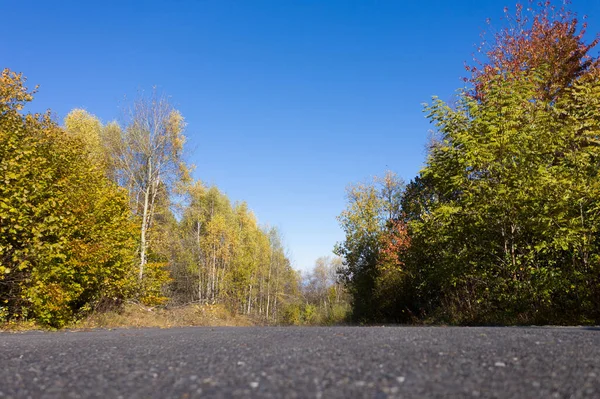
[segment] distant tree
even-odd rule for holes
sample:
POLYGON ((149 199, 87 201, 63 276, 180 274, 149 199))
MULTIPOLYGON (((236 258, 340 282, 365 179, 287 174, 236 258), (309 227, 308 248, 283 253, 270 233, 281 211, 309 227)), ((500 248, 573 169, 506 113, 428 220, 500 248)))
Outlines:
POLYGON ((315 262, 314 268, 304 277, 304 281, 302 285, 305 304, 305 313, 308 308, 308 314, 303 315, 304 321, 314 324, 324 324, 339 323, 345 321, 349 312, 349 303, 346 291, 339 277, 339 272, 343 266, 341 257, 319 257, 315 262))
POLYGON ((382 285, 391 276, 401 272, 400 268, 401 262, 396 251, 404 250, 409 243, 401 210, 401 202, 404 185, 403 181, 394 173, 388 171, 383 178, 374 178, 372 183, 355 185, 348 188, 348 206, 338 218, 346 236, 345 241, 336 245, 335 253, 344 260, 340 273, 352 298, 353 316, 358 320, 368 321, 390 311, 381 303, 389 301, 383 294, 382 285))
POLYGON ((176 237, 178 244, 171 261, 171 271, 174 278, 172 286, 176 301, 181 302, 195 301, 224 304, 233 312, 258 316, 269 321, 277 321, 281 316, 281 311, 292 298, 297 300, 298 282, 285 252, 277 229, 260 228, 256 219, 245 203, 231 204, 226 195, 219 191, 217 187, 206 187, 199 181, 186 186, 187 204, 184 208, 176 237))

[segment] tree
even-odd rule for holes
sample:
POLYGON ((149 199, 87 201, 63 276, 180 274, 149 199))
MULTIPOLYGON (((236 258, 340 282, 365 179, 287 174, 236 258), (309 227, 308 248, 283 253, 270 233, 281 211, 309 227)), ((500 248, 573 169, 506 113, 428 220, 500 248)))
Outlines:
POLYGON ((346 236, 345 241, 336 245, 335 254, 342 257, 344 266, 340 271, 352 299, 353 317, 359 320, 368 320, 389 313, 389 309, 380 304, 388 300, 380 289, 386 278, 401 272, 399 268, 401 263, 395 254, 391 253, 392 249, 403 250, 408 246, 401 209, 401 200, 404 187, 403 181, 391 172, 387 172, 384 178, 374 178, 373 183, 353 185, 348 188, 348 207, 338 218, 346 236))
POLYGON ((423 251, 418 258, 429 267, 424 280, 429 296, 435 292, 445 310, 454 320, 468 322, 506 322, 510 320, 527 320, 533 322, 579 322, 598 313, 593 301, 598 270, 590 261, 598 249, 596 225, 599 216, 597 204, 599 146, 588 145, 595 140, 600 119, 596 112, 590 112, 598 103, 599 85, 592 75, 581 76, 562 89, 561 95, 550 100, 538 99, 538 90, 545 75, 524 70, 518 77, 499 75, 490 80, 485 96, 479 100, 464 94, 458 106, 453 108, 437 100, 429 109, 431 118, 441 133, 443 145, 433 149, 422 176, 432 182, 438 198, 428 213, 410 222, 416 249, 423 251))
POLYGON ((183 132, 185 125, 182 115, 172 106, 167 98, 154 91, 149 98, 142 96, 136 100, 128 111, 126 125, 121 132, 120 140, 113 147, 118 179, 122 186, 129 190, 133 212, 141 217, 140 230, 139 268, 138 276, 141 282, 144 276, 144 269, 148 260, 149 234, 155 214, 158 195, 163 192, 167 195, 179 181, 187 179, 188 170, 183 159, 183 146, 185 139, 183 132))
POLYGON ((402 191, 400 203, 371 184, 350 188, 348 207, 339 218, 347 239, 335 249, 344 259, 344 276, 353 301, 353 315, 366 320, 409 320, 417 318, 457 323, 597 323, 600 318, 600 264, 599 227, 600 117, 598 112, 600 101, 600 60, 590 52, 598 44, 598 37, 586 44, 585 28, 566 7, 555 8, 548 1, 526 9, 518 4, 515 17, 507 16, 508 25, 496 34, 479 65, 467 68, 472 73, 456 102, 450 105, 437 99, 425 110, 437 130, 437 138, 430 147, 426 165, 415 179, 402 191), (381 198, 388 199, 388 208, 381 206, 381 198))
POLYGON ((23 76, 4 69, 0 81, 0 300, 5 318, 33 318, 42 323, 59 327, 70 321, 81 312, 110 303, 119 303, 131 293, 130 278, 133 264, 130 249, 135 243, 130 216, 124 192, 107 180, 99 170, 90 166, 85 143, 60 129, 48 114, 22 114, 18 111, 34 97, 25 89, 23 76))
POLYGON ((315 324, 333 324, 345 321, 350 310, 347 295, 339 276, 339 272, 343 266, 342 259, 338 257, 333 258, 328 256, 318 258, 315 262, 313 270, 304 276, 304 281, 302 285, 304 301, 304 314, 300 314, 306 323, 315 324))
POLYGON ((171 258, 171 272, 174 278, 172 287, 176 302, 188 302, 195 301, 225 304, 232 312, 256 315, 268 321, 278 320, 281 308, 289 301, 289 296, 296 297, 297 283, 277 230, 259 227, 255 217, 245 203, 231 204, 227 196, 214 187, 207 188, 200 181, 187 186, 187 205, 184 207, 177 234, 177 246, 171 258))
POLYGON ((102 134, 103 126, 99 119, 95 116, 82 109, 73 109, 65 118, 64 125, 67 132, 76 137, 84 143, 85 150, 88 152, 93 163, 104 167, 105 159, 105 148, 102 142, 102 134))
POLYGON ((289 257, 286 252, 281 234, 279 230, 275 228, 264 228, 263 231, 268 238, 270 249, 270 254, 268 268, 263 268, 263 277, 266 281, 263 286, 266 285, 266 295, 264 288, 261 295, 265 311, 265 317, 268 322, 285 323, 297 324, 298 320, 293 313, 297 307, 298 298, 301 296, 300 289, 301 283, 299 273, 293 269, 289 257))
POLYGON ((245 202, 233 204, 215 187, 206 187, 200 182, 189 182, 183 156, 183 117, 162 97, 142 98, 134 103, 123 128, 114 122, 103 125, 97 117, 81 109, 70 111, 61 129, 48 115, 32 115, 19 113, 34 94, 25 89, 23 76, 4 70, 0 83, 0 318, 34 318, 42 323, 59 327, 88 311, 116 306, 132 295, 146 304, 159 305, 168 300, 179 303, 199 302, 225 305, 232 312, 258 316, 269 322, 282 320, 300 296, 298 274, 292 268, 277 230, 261 227, 245 202), (174 192, 186 199, 178 203, 181 218, 175 216, 172 198, 174 192))
POLYGON ((491 43, 483 43, 477 51, 486 55, 486 59, 476 59, 476 65, 466 66, 472 75, 467 80, 472 86, 471 95, 481 100, 489 89, 489 85, 499 74, 513 78, 521 77, 523 71, 535 71, 539 78, 534 97, 550 101, 562 93, 563 89, 570 86, 573 81, 599 67, 598 59, 589 54, 599 42, 600 36, 586 44, 584 40, 588 23, 579 24, 576 14, 566 8, 566 2, 559 7, 553 6, 551 1, 545 0, 536 4, 534 0, 530 0, 527 7, 520 3, 516 4, 516 12, 514 16, 505 8, 505 26, 492 36, 491 43))
POLYGON ((572 13, 563 8, 556 10, 547 1, 528 18, 520 5, 510 27, 500 31, 481 68, 472 68, 471 85, 452 107, 436 99, 427 110, 440 135, 440 140, 431 148, 427 165, 407 192, 403 204, 409 215, 409 230, 412 240, 410 255, 413 271, 418 272, 419 303, 427 309, 459 322, 513 322, 517 320, 535 322, 579 322, 598 317, 598 303, 594 298, 597 291, 598 268, 590 262, 597 250, 596 211, 598 160, 597 114, 599 61, 589 51, 599 42, 584 43, 585 24, 578 32, 578 21, 572 13))
POLYGON ((117 177, 117 156, 120 152, 120 145, 122 133, 120 126, 115 122, 111 122, 105 125, 94 115, 83 109, 74 109, 64 118, 64 126, 66 131, 83 142, 85 150, 89 155, 92 165, 101 169, 105 176, 117 184, 120 183, 117 177))

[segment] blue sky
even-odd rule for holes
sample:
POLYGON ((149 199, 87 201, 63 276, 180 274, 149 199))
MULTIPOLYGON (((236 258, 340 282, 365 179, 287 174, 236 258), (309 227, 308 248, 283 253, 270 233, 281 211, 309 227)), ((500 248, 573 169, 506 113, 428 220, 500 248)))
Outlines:
MULTIPOLYGON (((196 165, 194 176, 225 191, 232 200, 246 200, 262 223, 280 227, 296 268, 308 270, 319 256, 330 255, 335 242, 344 238, 335 218, 345 206, 345 186, 391 169, 408 181, 417 174, 423 163, 429 127, 421 108, 434 94, 449 100, 462 83, 464 61, 469 61, 488 17, 499 24, 504 5, 513 6, 514 0, 339 1, 335 0, 161 1, 22 1, 3 4, 0 31, 0 66, 23 72, 31 85, 40 84, 34 110, 52 109, 60 120, 73 108, 82 107, 106 121, 117 119, 125 96, 134 97, 139 89, 149 90, 154 85, 169 95, 187 120, 188 160, 196 165)), ((589 16, 590 31, 600 31, 600 1, 574 1, 572 9, 589 16)))

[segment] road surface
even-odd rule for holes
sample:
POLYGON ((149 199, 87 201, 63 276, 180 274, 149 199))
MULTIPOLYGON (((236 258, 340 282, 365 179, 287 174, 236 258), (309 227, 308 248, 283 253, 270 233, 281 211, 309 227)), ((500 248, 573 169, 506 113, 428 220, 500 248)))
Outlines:
POLYGON ((459 328, 437 327, 254 327, 250 328, 198 328, 74 331, 56 332, 0 333, 0 398, 193 398, 197 397, 348 398, 408 398, 423 397, 456 398, 600 398, 600 328, 459 328))

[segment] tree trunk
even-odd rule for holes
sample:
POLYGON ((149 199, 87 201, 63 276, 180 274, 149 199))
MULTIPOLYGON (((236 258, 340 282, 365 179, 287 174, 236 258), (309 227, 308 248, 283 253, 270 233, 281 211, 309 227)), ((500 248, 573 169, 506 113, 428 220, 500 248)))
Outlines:
POLYGON ((247 304, 247 315, 250 315, 251 307, 251 302, 252 288, 252 284, 249 284, 249 288, 247 304))
POLYGON ((148 162, 148 183, 144 193, 144 204, 142 221, 140 243, 140 255, 139 278, 140 282, 143 278, 144 274, 144 269, 147 262, 147 232, 149 224, 150 212, 150 205, 151 187, 152 165, 150 159, 148 162))
POLYGON ((269 319, 270 297, 270 292, 271 278, 273 259, 273 252, 272 250, 271 259, 269 263, 269 270, 267 282, 267 297, 266 308, 265 312, 267 321, 269 319))

